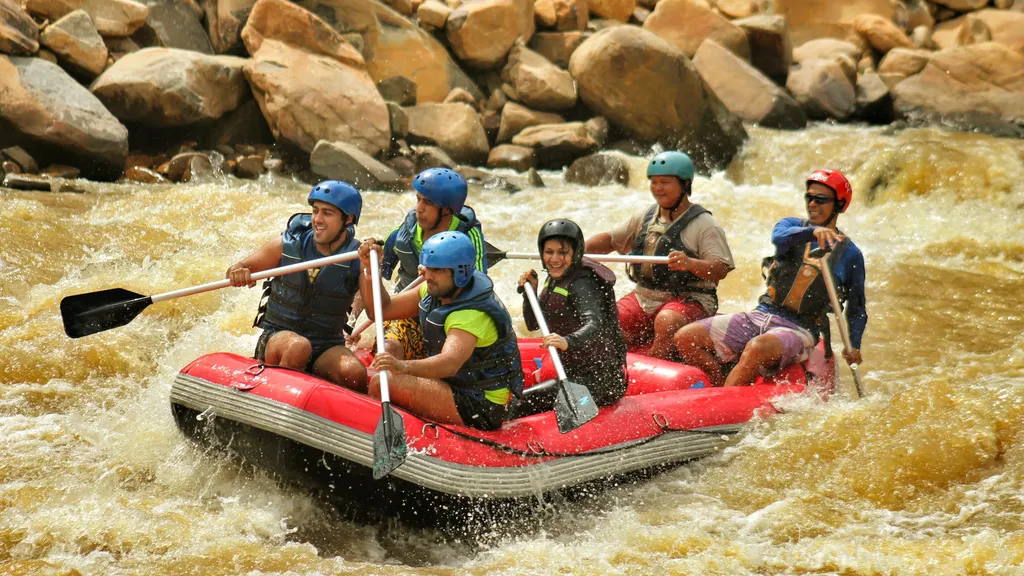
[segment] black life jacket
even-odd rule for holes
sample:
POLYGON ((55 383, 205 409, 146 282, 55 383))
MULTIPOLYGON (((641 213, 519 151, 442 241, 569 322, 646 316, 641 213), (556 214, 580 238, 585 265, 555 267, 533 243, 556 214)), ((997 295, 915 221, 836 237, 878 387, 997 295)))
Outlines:
POLYGON ((613 271, 606 266, 585 257, 581 260, 581 265, 570 268, 559 280, 553 282, 550 278, 538 296, 539 303, 546 316, 559 316, 568 303, 569 288, 574 280, 586 274, 593 274, 610 288, 615 285, 616 277, 613 271))
MULTIPOLYGON (((297 272, 273 278, 264 283, 266 303, 262 305, 254 325, 262 327, 268 322, 306 337, 339 338, 352 331, 347 322, 354 296, 358 292, 359 260, 330 264, 322 268, 297 272)), ((282 239, 282 254, 279 265, 283 266, 325 257, 317 250, 312 238, 311 214, 295 214, 290 218, 282 239)), ((354 228, 350 226, 347 230, 348 238, 333 254, 358 250, 359 242, 354 236, 354 228)))
MULTIPOLYGON (((668 225, 664 232, 658 237, 652 255, 645 252, 650 227, 656 218, 660 207, 656 203, 645 213, 640 231, 635 238, 631 254, 665 256, 674 251, 682 252, 691 258, 698 258, 697 254, 688 249, 681 240, 681 234, 690 223, 703 214, 712 212, 694 203, 684 214, 668 225)), ((670 270, 666 264, 631 264, 626 266, 629 278, 639 285, 648 289, 669 292, 674 296, 690 293, 717 295, 716 289, 695 285, 704 281, 691 272, 678 272, 670 270)))
MULTIPOLYGON (((418 277, 419 255, 419 250, 414 246, 413 241, 417 224, 414 208, 407 213, 404 220, 398 229, 394 247, 400 265, 395 291, 399 292, 418 277)), ((459 222, 455 230, 467 234, 474 228, 481 230, 481 225, 476 219, 474 210, 468 206, 464 206, 458 215, 452 216, 459 222)), ((486 268, 480 271, 486 273, 486 268)))
POLYGON ((485 313, 494 321, 498 332, 498 339, 491 346, 475 348, 473 353, 454 376, 444 379, 453 387, 479 398, 484 398, 483 391, 509 388, 514 395, 519 396, 523 388, 523 374, 518 344, 510 316, 505 307, 493 292, 493 283, 484 273, 475 271, 470 282, 450 304, 442 304, 440 299, 427 295, 419 302, 419 320, 423 331, 425 348, 429 356, 435 356, 441 352, 447 337, 444 327, 448 315, 459 310, 477 310, 485 313))

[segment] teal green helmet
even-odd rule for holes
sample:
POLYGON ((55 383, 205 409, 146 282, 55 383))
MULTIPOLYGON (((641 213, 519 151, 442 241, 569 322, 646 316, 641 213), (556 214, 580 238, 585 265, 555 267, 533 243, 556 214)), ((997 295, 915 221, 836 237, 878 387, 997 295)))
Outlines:
POLYGON ((692 180, 694 177, 694 167, 690 158, 687 154, 674 150, 659 153, 652 158, 647 169, 647 177, 658 176, 675 176, 682 180, 692 180))

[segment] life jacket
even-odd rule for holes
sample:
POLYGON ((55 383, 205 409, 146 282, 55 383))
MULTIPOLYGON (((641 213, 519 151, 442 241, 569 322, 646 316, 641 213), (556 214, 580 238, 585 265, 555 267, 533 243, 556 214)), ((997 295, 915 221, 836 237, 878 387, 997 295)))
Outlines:
MULTIPOLYGON (((254 325, 262 327, 266 323, 282 327, 307 337, 331 338, 342 337, 352 331, 347 322, 353 299, 358 290, 359 264, 357 260, 332 264, 318 269, 297 272, 273 278, 264 284, 266 302, 262 305, 254 325)), ((311 214, 295 214, 290 219, 282 237, 282 254, 279 265, 283 266, 325 257, 317 250, 312 238, 311 214)), ((348 238, 333 254, 358 250, 359 242, 354 236, 354 227, 347 227, 348 238)))
MULTIPOLYGON (((419 255, 419 250, 415 248, 413 241, 417 224, 414 208, 407 213, 404 220, 398 229, 394 247, 400 265, 397 282, 395 288, 397 293, 418 277, 419 255)), ((481 225, 476 219, 474 209, 465 205, 457 216, 453 216, 459 222, 455 230, 467 234, 474 228, 481 230, 481 225)), ((486 273, 486 269, 481 271, 486 273)))
POLYGON ((459 310, 476 310, 486 313, 497 326, 498 338, 492 345, 482 348, 475 348, 472 354, 455 375, 444 380, 455 388, 478 398, 484 398, 483 391, 509 388, 514 395, 519 396, 523 388, 523 374, 517 340, 509 313, 493 291, 493 283, 484 273, 475 271, 471 280, 454 301, 448 304, 442 304, 440 299, 427 295, 419 302, 419 320, 423 331, 425 348, 429 356, 435 356, 441 352, 447 337, 444 327, 448 315, 459 310))
MULTIPOLYGON (((827 334, 827 314, 831 309, 831 304, 818 259, 810 257, 811 243, 792 247, 781 254, 763 259, 762 264, 762 273, 767 283, 767 292, 759 298, 759 302, 780 307, 791 313, 796 321, 813 332, 824 325, 827 334)), ((849 243, 848 238, 833 246, 829 259, 829 263, 838 263, 849 243)), ((846 302, 846 291, 839 283, 834 281, 840 302, 846 302)))
MULTIPOLYGON (((688 249, 681 240, 681 234, 690 223, 703 214, 712 212, 695 203, 682 215, 667 226, 656 222, 659 207, 656 203, 645 213, 640 231, 634 241, 631 254, 665 256, 674 251, 682 252, 691 258, 698 258, 697 254, 688 249), (649 235, 657 235, 653 251, 647 250, 649 235)), ((686 293, 699 293, 717 296, 716 289, 696 285, 705 281, 690 272, 678 272, 670 270, 666 264, 627 264, 627 273, 630 279, 639 285, 648 289, 669 292, 675 297, 686 293)))
POLYGON ((586 257, 581 260, 581 265, 570 268, 561 278, 553 282, 549 280, 539 295, 539 302, 546 315, 557 316, 562 314, 562 310, 568 305, 569 288, 575 279, 586 274, 593 274, 601 281, 610 287, 614 286, 616 279, 614 272, 607 267, 586 257))

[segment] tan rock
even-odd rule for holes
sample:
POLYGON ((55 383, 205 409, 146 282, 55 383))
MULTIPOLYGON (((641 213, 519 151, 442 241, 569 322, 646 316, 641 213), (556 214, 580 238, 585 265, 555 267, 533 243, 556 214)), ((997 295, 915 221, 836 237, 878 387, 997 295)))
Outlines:
POLYGON ((107 48, 87 13, 81 9, 68 14, 46 28, 40 36, 40 41, 57 55, 75 72, 93 78, 103 72, 107 64, 108 53, 107 48))
POLYGON ((442 102, 446 104, 461 102, 469 105, 475 108, 479 105, 473 96, 473 95, 466 90, 461 88, 454 88, 442 102))
POLYGON ((553 64, 562 68, 567 68, 569 60, 574 50, 582 43, 583 37, 582 32, 536 32, 530 42, 528 47, 542 56, 553 64))
POLYGON ((858 77, 855 90, 856 94, 856 117, 875 124, 887 124, 893 121, 893 109, 891 91, 878 73, 868 72, 858 77))
POLYGON ((985 22, 973 14, 969 14, 965 16, 964 21, 959 30, 956 44, 962 46, 987 42, 992 41, 992 33, 985 22))
POLYGON ((302 50, 315 54, 322 54, 333 58, 345 65, 356 68, 365 68, 365 62, 362 55, 326 22, 307 10, 286 0, 257 0, 240 35, 250 55, 257 53, 265 39, 271 39, 286 43, 302 50))
POLYGON ((793 63, 799 63, 813 58, 828 59, 833 59, 838 56, 844 56, 851 59, 855 62, 860 59, 862 52, 859 48, 850 42, 829 38, 823 38, 810 41, 793 50, 793 63))
POLYGON ((428 104, 405 108, 409 121, 409 142, 416 144, 434 144, 440 147, 457 162, 479 164, 485 162, 489 149, 486 134, 476 111, 468 105, 461 103, 451 104, 428 104))
POLYGON ((512 144, 534 148, 537 157, 538 166, 542 168, 558 168, 569 165, 575 159, 595 151, 599 146, 582 122, 571 122, 569 123, 545 124, 526 128, 513 138, 512 144))
POLYGON ((935 20, 929 9, 926 0, 901 0, 899 3, 900 11, 894 5, 894 22, 901 25, 904 30, 911 31, 920 26, 926 26, 929 31, 935 26, 935 20), (902 23, 898 20, 898 16, 897 12, 899 12, 904 20, 902 23))
POLYGON ((849 118, 855 110, 856 102, 855 89, 843 67, 835 59, 810 58, 794 66, 788 78, 786 87, 810 118, 819 119, 831 118, 842 120, 849 118))
POLYGON ((534 5, 537 22, 545 27, 560 31, 581 31, 585 30, 589 21, 588 0, 537 0, 534 5))
POLYGON ((89 178, 115 178, 122 170, 127 152, 127 130, 92 94, 57 66, 44 60, 35 58, 7 57, 0 54, 0 123, 13 132, 14 137, 28 142, 22 144, 37 160, 46 164, 56 161, 81 167, 89 178))
POLYGON ((444 28, 446 22, 452 11, 448 6, 436 0, 427 0, 420 5, 416 12, 417 18, 421 25, 425 24, 434 29, 439 29, 444 28))
POLYGON ((133 166, 126 169, 122 179, 126 181, 150 184, 169 183, 170 181, 162 175, 155 171, 149 168, 133 166))
POLYGON ((500 88, 493 90, 485 105, 485 110, 497 112, 501 110, 508 102, 508 98, 500 88))
POLYGON ((130 36, 144 24, 148 15, 148 9, 145 5, 129 0, 26 0, 25 6, 30 13, 37 14, 54 21, 76 10, 81 9, 88 13, 94 25, 102 36, 130 36))
POLYGON ((537 163, 536 153, 532 147, 521 146, 509 144, 502 144, 493 148, 489 153, 486 164, 488 168, 509 168, 519 172, 523 172, 536 167, 537 163))
POLYGON ((721 14, 731 19, 739 19, 749 17, 759 12, 758 6, 751 0, 717 0, 716 7, 721 14))
POLYGON ((38 52, 36 53, 36 57, 43 59, 54 64, 58 64, 59 62, 56 54, 49 50, 45 48, 40 48, 38 52))
POLYGON ((557 21, 557 15, 555 9, 554 0, 535 0, 534 7, 535 23, 537 27, 553 28, 557 21))
POLYGON ((51 164, 43 169, 41 173, 44 176, 55 178, 73 179, 78 177, 81 172, 78 168, 62 164, 51 164))
POLYGON ((855 17, 862 14, 875 14, 891 20, 894 14, 890 0, 774 0, 775 12, 786 17, 793 45, 798 47, 811 40, 823 38, 833 38, 842 39, 852 34, 853 28, 852 23, 855 17))
POLYGON ((784 85, 792 62, 793 50, 785 17, 778 15, 760 14, 732 22, 743 30, 747 37, 751 55, 751 64, 779 85, 784 85))
POLYGON ((221 53, 229 52, 242 44, 240 35, 256 0, 199 0, 205 14, 208 34, 211 42, 216 52, 221 53))
POLYGON ((910 38, 912 46, 918 49, 929 49, 933 47, 932 38, 932 31, 931 27, 920 25, 913 29, 910 38))
POLYGON ((554 113, 541 112, 535 111, 514 102, 508 102, 501 111, 499 131, 495 141, 499 143, 511 142, 512 138, 528 127, 545 124, 554 124, 564 122, 564 118, 554 113))
POLYGON ((511 84, 519 100, 527 106, 542 110, 564 110, 575 106, 577 99, 576 87, 572 77, 568 72, 547 61, 544 57, 522 46, 515 46, 509 54, 508 61, 502 72, 502 78, 511 84))
POLYGON ((935 53, 921 72, 897 84, 893 91, 894 103, 897 117, 916 123, 939 122, 945 125, 1003 135, 1024 137, 1024 76, 1020 72, 1024 67, 1024 54, 999 43, 991 42, 942 50, 935 53))
POLYGON ((464 3, 449 16, 445 28, 447 37, 452 50, 462 62, 479 69, 493 69, 500 65, 512 47, 517 38, 522 38, 524 42, 528 42, 534 31, 533 0, 471 0, 464 3))
POLYGON ((703 41, 709 38, 714 40, 748 61, 750 54, 746 34, 737 26, 713 11, 701 0, 660 0, 652 13, 644 23, 643 28, 670 42, 682 51, 686 57, 692 58, 703 41))
POLYGON ((309 53, 276 40, 266 39, 244 68, 245 75, 267 122, 276 139, 290 142, 302 149, 311 152, 319 140, 349 142, 373 156, 390 144, 390 118, 385 104, 373 80, 365 70, 347 65, 330 56, 309 53))
POLYGON ((701 79, 694 66, 678 48, 648 31, 630 26, 621 26, 600 31, 585 41, 572 55, 569 69, 577 83, 580 97, 590 110, 606 118, 615 128, 634 140, 647 144, 656 142, 686 150, 700 169, 720 168, 725 166, 738 151, 746 137, 741 121, 716 98, 706 93, 701 79))
POLYGON ((18 56, 35 54, 39 48, 38 37, 39 33, 37 25, 15 0, 0 0, 0 52, 18 56))
MULTIPOLYGON (((377 82, 396 76, 404 76, 417 84, 416 103, 441 102, 453 88, 460 87, 470 91, 479 101, 485 96, 453 59, 444 45, 431 35, 382 3, 371 0, 298 0, 298 4, 314 13, 337 30, 345 30, 360 34, 363 40, 362 52, 370 75, 377 82)), ((529 15, 532 29, 532 11, 529 15)))
POLYGON ((988 0, 931 0, 936 4, 946 7, 957 12, 968 12, 980 9, 988 4, 988 0))
POLYGON ((13 146, 0 150, 0 158, 6 158, 16 163, 20 168, 22 172, 34 174, 39 172, 39 165, 35 159, 26 151, 22 148, 18 146, 13 146))
POLYGON ((883 75, 899 75, 905 78, 919 73, 927 64, 931 57, 931 51, 899 48, 891 51, 880 61, 878 68, 878 72, 883 75))
POLYGON ((175 48, 210 54, 214 53, 213 46, 201 21, 203 12, 197 17, 191 6, 184 0, 139 0, 150 9, 144 25, 133 36, 147 46, 175 48))
POLYGON ((246 59, 228 56, 214 56, 183 50, 163 48, 148 48, 125 56, 104 72, 92 85, 91 90, 110 111, 121 120, 157 127, 181 126, 214 120, 235 109, 249 97, 249 89, 242 74, 246 59))
POLYGON ((628 22, 636 5, 636 0, 587 0, 587 6, 590 13, 600 18, 613 20, 624 23, 628 22))
POLYGON ((904 32, 897 27, 892 21, 880 16, 872 14, 864 14, 856 17, 853 23, 855 31, 865 38, 872 48, 884 54, 896 47, 911 48, 911 42, 904 32))
POLYGON ((770 128, 797 129, 806 127, 806 116, 798 103, 784 90, 752 66, 712 40, 707 40, 702 44, 695 57, 693 63, 707 85, 724 104, 727 108, 746 122, 757 124, 770 128))

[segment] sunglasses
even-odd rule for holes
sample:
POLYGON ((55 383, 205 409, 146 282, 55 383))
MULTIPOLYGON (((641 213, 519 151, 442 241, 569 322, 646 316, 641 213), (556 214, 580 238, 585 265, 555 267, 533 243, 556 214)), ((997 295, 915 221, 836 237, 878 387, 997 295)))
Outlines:
POLYGON ((824 195, 805 194, 804 199, 808 204, 813 202, 820 205, 830 204, 834 202, 834 198, 824 195))

